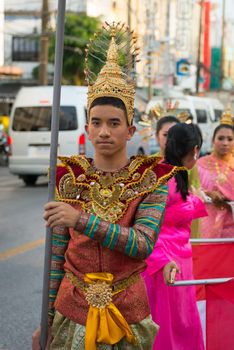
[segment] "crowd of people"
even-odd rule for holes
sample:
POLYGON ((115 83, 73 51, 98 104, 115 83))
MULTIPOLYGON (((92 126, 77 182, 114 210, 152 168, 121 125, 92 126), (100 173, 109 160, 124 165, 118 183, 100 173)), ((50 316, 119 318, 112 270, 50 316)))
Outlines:
MULTIPOLYGON (((128 60, 124 71, 118 62, 119 40, 125 39, 128 29, 121 35, 124 27, 115 24, 105 26, 104 34, 109 33, 110 42, 108 46, 105 64, 93 84, 89 83, 87 112, 88 116, 86 131, 95 151, 94 159, 89 159, 84 156, 60 157, 61 164, 57 168, 57 179, 56 183, 57 201, 46 203, 44 218, 53 231, 53 239, 50 281, 47 349, 56 350, 203 350, 204 346, 202 330, 196 302, 196 292, 194 287, 173 287, 173 281, 193 279, 192 250, 190 242, 192 220, 199 219, 199 236, 204 237, 231 237, 234 233, 234 227, 231 204, 234 199, 233 173, 234 169, 233 151, 234 135, 232 116, 225 114, 221 120, 221 124, 215 129, 213 139, 213 152, 210 156, 200 157, 202 136, 198 125, 181 121, 176 115, 169 112, 162 114, 157 123, 156 136, 160 146, 160 154, 152 156, 136 156, 128 159, 126 145, 134 134, 134 86, 131 71, 128 60), (195 165, 200 189, 191 185, 191 172, 195 165)), ((40 326, 33 334, 32 350, 40 350, 40 326)))

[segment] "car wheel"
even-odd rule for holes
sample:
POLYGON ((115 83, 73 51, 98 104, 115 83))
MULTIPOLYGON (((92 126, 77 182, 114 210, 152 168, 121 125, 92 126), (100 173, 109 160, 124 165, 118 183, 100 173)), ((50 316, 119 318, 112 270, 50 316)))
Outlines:
POLYGON ((24 182, 26 186, 34 186, 37 180, 38 176, 36 175, 23 175, 25 176, 21 176, 21 177, 24 182))

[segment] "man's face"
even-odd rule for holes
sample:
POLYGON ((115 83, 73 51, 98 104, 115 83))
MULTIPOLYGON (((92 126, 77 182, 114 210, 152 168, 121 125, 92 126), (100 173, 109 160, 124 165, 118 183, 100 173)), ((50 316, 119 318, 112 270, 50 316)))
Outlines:
POLYGON ((92 143, 95 149, 97 155, 113 156, 119 154, 126 149, 126 144, 132 137, 135 131, 135 126, 128 126, 125 114, 123 110, 119 108, 115 107, 111 105, 97 105, 90 109, 89 122, 86 126, 86 130, 89 139, 92 143))

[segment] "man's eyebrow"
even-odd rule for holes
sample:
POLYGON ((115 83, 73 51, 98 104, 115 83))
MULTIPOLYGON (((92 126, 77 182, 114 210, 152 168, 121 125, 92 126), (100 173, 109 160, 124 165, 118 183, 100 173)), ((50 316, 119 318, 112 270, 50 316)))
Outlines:
MULTIPOLYGON (((112 117, 114 118, 110 118, 109 121, 113 122, 114 121, 120 121, 122 120, 118 117, 112 117)), ((99 117, 96 117, 95 116, 91 117, 92 122, 94 120, 95 121, 99 121, 103 118, 99 117)))
POLYGON ((109 119, 111 120, 109 121, 113 121, 111 122, 115 121, 119 121, 122 120, 118 117, 114 117, 109 119))
POLYGON ((98 121, 102 118, 97 117, 93 116, 95 117, 91 117, 91 120, 95 120, 96 121, 97 120, 98 121))

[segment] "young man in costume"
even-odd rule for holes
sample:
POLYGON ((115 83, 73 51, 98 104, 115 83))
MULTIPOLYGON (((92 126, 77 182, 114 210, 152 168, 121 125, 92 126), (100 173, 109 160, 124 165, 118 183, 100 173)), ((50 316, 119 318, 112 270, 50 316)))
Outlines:
MULTIPOLYGON (((167 195, 167 181, 179 170, 167 164, 158 164, 160 159, 156 157, 136 156, 129 160, 127 156, 126 145, 133 135, 136 128, 132 125, 134 109, 134 85, 118 63, 121 39, 126 37, 128 30, 121 35, 124 26, 114 25, 104 27, 105 39, 109 34, 109 41, 105 64, 93 85, 89 83, 88 98, 88 122, 86 130, 95 150, 94 160, 82 156, 60 157, 61 163, 57 169, 57 202, 46 203, 44 217, 48 225, 53 228, 53 249, 51 273, 50 294, 49 328, 52 324, 52 340, 48 348, 52 350, 67 349, 78 350, 107 350, 114 349, 151 350, 157 327, 151 319, 145 286, 140 274, 146 268, 145 260, 153 250, 163 217, 167 195)), ((38 350, 39 329, 33 335, 33 350, 38 350)), ((165 272, 165 279, 169 281, 170 271, 176 264, 171 263, 165 272)), ((125 65, 130 66, 127 60, 125 65)))

